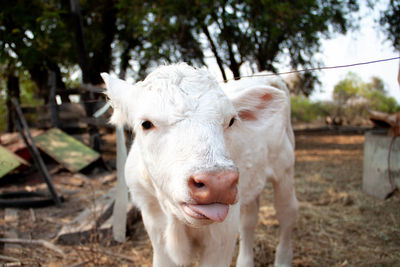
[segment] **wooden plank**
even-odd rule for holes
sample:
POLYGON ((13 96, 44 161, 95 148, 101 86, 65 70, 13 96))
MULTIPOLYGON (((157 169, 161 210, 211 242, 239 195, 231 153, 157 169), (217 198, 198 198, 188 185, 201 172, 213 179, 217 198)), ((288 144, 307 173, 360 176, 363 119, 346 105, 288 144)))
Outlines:
POLYGON ((114 240, 122 243, 125 242, 126 233, 126 229, 127 213, 126 211, 128 202, 128 189, 125 181, 125 177, 124 172, 127 155, 127 151, 126 147, 125 142, 124 130, 122 126, 117 126, 116 130, 117 146, 117 175, 118 179, 116 189, 117 187, 117 193, 115 199, 115 203, 113 213, 113 236, 114 240))
POLYGON ((60 163, 71 172, 77 172, 96 160, 100 157, 100 154, 87 146, 76 139, 57 128, 53 128, 44 133, 34 138, 36 143, 39 148, 60 163))
MULTIPOLYGON (((6 229, 4 233, 4 237, 7 238, 18 238, 18 231, 17 233, 18 225, 18 221, 19 217, 17 209, 10 208, 6 208, 5 211, 4 219, 6 227, 6 229)), ((19 244, 10 244, 6 243, 4 246, 4 251, 8 253, 15 253, 20 251, 21 247, 19 244)))
POLYGON ((0 178, 1 178, 5 175, 18 167, 22 164, 29 165, 27 162, 7 149, 0 145, 0 178))
POLYGON ((16 111, 17 119, 15 120, 17 129, 19 131, 33 158, 37 167, 41 172, 49 190, 54 200, 55 204, 59 207, 61 206, 61 200, 57 193, 55 188, 52 182, 51 177, 46 167, 35 143, 30 132, 28 125, 24 117, 18 102, 14 97, 12 101, 15 111, 16 111))
MULTIPOLYGON (((115 218, 115 214, 112 215, 114 216, 112 216, 108 219, 99 227, 100 233, 102 233, 102 238, 107 238, 105 239, 110 240, 112 237, 114 241, 121 242, 119 243, 125 242, 125 236, 124 236, 123 240, 119 240, 115 238, 115 222, 114 224, 115 218)), ((127 226, 128 225, 133 223, 137 219, 139 215, 139 211, 134 205, 132 202, 128 202, 126 206, 124 211, 126 215, 125 216, 126 218, 123 225, 124 229, 123 231, 125 235, 127 226)), ((120 231, 120 227, 119 225, 117 231, 120 231)))
POLYGON ((108 220, 112 213, 112 209, 114 204, 114 197, 116 192, 116 188, 112 188, 105 194, 95 200, 93 204, 80 213, 70 224, 64 225, 60 231, 57 236, 57 242, 64 244, 76 244, 88 242, 93 241, 93 239, 103 235, 100 227, 104 222, 108 220))

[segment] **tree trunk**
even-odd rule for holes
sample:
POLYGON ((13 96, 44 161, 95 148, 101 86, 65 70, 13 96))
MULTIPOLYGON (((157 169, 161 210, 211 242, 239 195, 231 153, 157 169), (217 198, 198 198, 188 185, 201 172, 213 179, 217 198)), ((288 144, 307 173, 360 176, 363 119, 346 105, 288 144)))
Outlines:
POLYGON ((231 43, 227 41, 228 48, 229 52, 229 56, 230 62, 229 67, 233 74, 235 80, 241 79, 240 78, 240 64, 238 64, 235 58, 231 43))
POLYGON ((79 0, 70 0, 71 12, 75 29, 74 31, 76 39, 78 56, 78 63, 82 71, 82 75, 83 83, 90 83, 90 70, 88 64, 88 57, 87 48, 84 36, 83 27, 83 21, 79 4, 79 0))
POLYGON ((55 74, 56 89, 60 89, 60 93, 59 93, 62 103, 69 103, 71 102, 69 98, 67 93, 65 92, 67 89, 65 84, 62 80, 61 70, 60 70, 59 66, 55 63, 48 63, 47 65, 51 72, 54 72, 55 74), (64 92, 66 93, 61 93, 64 92))
POLYGON ((58 112, 58 106, 56 102, 56 86, 57 88, 56 81, 56 73, 53 71, 49 71, 48 76, 49 74, 49 99, 48 104, 49 102, 50 115, 51 123, 52 127, 58 127, 59 125, 58 112))
POLYGON ((104 83, 100 75, 101 72, 109 72, 111 68, 112 64, 112 49, 111 45, 114 39, 117 29, 117 10, 115 7, 115 0, 105 0, 104 3, 104 8, 102 12, 102 18, 100 26, 103 37, 101 44, 101 48, 94 52, 93 56, 90 60, 89 64, 91 72, 90 82, 95 85, 104 83))
POLYGON ((7 80, 7 92, 6 105, 7 109, 6 122, 6 131, 9 132, 13 132, 15 129, 15 125, 14 121, 15 117, 13 113, 13 106, 12 101, 11 103, 12 98, 16 98, 19 102, 20 95, 19 78, 10 72, 8 75, 7 80))
POLYGON ((35 64, 28 70, 31 77, 31 79, 37 86, 39 90, 39 97, 44 100, 44 103, 47 104, 48 102, 48 75, 47 68, 45 65, 41 64, 35 64))
POLYGON ((139 43, 139 41, 134 39, 129 39, 127 45, 124 49, 121 55, 120 69, 119 78, 124 80, 126 77, 126 73, 127 69, 129 66, 129 60, 131 59, 130 52, 132 49, 136 47, 139 43))
POLYGON ((207 26, 206 25, 202 25, 202 29, 208 40, 212 51, 217 62, 219 68, 221 72, 224 82, 228 81, 227 80, 226 74, 224 69, 223 66, 223 62, 221 58, 218 53, 217 49, 214 42, 211 37, 210 33, 207 26))
MULTIPOLYGON (((400 61, 399 63, 398 77, 398 81, 400 87, 400 61)), ((399 41, 399 53, 400 51, 400 39, 399 41)))

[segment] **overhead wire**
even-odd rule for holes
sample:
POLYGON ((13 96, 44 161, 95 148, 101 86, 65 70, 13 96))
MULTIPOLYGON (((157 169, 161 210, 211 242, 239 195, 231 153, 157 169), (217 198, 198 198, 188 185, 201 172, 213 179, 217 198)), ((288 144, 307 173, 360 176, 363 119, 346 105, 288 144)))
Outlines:
POLYGON ((371 61, 367 61, 349 64, 331 66, 319 67, 304 69, 287 71, 283 72, 273 73, 266 73, 247 75, 236 77, 229 79, 227 81, 239 78, 247 78, 260 77, 277 76, 298 73, 316 71, 335 69, 343 68, 347 68, 357 66, 372 64, 395 60, 400 59, 400 56, 396 56, 398 57, 394 57, 388 58, 375 60, 371 61))
MULTIPOLYGON (((262 73, 249 75, 245 75, 238 77, 241 78, 250 78, 259 77, 278 76, 291 74, 296 73, 308 72, 313 71, 329 70, 333 69, 346 68, 371 64, 381 63, 384 62, 396 60, 400 59, 400 56, 396 56, 398 57, 394 57, 381 59, 369 61, 366 61, 355 63, 340 65, 331 66, 319 67, 304 69, 287 71, 275 73, 262 73)), ((104 102, 104 100, 100 99, 91 99, 93 100, 89 100, 79 101, 79 103, 89 103, 104 102)), ((237 79, 237 77, 235 78, 231 78, 226 81, 237 79)), ((221 83, 223 82, 222 80, 221 83)))

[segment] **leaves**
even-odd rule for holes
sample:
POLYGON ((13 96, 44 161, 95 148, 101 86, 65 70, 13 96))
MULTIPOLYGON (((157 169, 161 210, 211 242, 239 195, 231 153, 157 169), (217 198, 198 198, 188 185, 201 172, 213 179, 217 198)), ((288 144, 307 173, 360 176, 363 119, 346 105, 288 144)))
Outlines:
POLYGON ((380 23, 383 28, 383 29, 387 36, 387 39, 392 42, 394 48, 396 49, 400 49, 400 0, 391 0, 388 4, 386 11, 382 12, 381 16, 380 23))
POLYGON ((365 82, 356 74, 349 72, 346 77, 335 85, 333 94, 333 98, 337 101, 339 105, 344 105, 351 99, 365 99, 371 109, 388 113, 392 113, 398 111, 400 107, 396 101, 393 97, 388 97, 385 89, 385 85, 383 81, 378 77, 372 77, 371 82, 365 82))
MULTIPOLYGON (((170 62, 186 61, 194 65, 200 66, 205 64, 205 54, 209 53, 210 48, 219 65, 220 69, 229 68, 236 77, 240 76, 240 68, 244 62, 251 62, 252 69, 277 71, 276 65, 282 56, 289 57, 291 68, 310 67, 319 64, 312 56, 319 51, 321 37, 328 37, 334 32, 344 33, 355 24, 351 16, 358 8, 357 2, 353 0, 336 1, 302 0, 296 1, 284 0, 280 1, 266 0, 197 0, 193 2, 180 0, 149 1, 127 0, 79 0, 81 8, 90 82, 95 83, 102 82, 99 75, 101 71, 119 70, 123 76, 129 69, 134 71, 129 74, 136 79, 143 77, 149 68, 161 62, 170 62)), ((68 69, 82 63, 76 39, 74 21, 71 14, 69 1, 61 0, 3 1, 0 20, 0 65, 11 62, 22 69, 30 71, 32 78, 41 86, 46 83, 38 79, 52 66, 68 69)), ((305 95, 309 94, 317 77, 307 73, 304 77, 304 83, 307 87, 305 95)))

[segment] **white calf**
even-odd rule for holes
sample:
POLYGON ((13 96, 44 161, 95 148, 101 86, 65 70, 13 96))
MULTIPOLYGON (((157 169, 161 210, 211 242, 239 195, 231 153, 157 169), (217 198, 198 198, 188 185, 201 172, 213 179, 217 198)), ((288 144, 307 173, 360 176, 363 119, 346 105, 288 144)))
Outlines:
POLYGON ((290 122, 290 108, 288 92, 284 83, 277 78, 269 80, 258 78, 223 84, 223 91, 213 76, 203 69, 196 69, 184 64, 159 67, 143 81, 133 85, 102 73, 114 111, 111 121, 116 124, 126 124, 134 129, 136 136, 125 166, 125 176, 133 201, 141 210, 143 221, 152 243, 154 253, 153 266, 166 266, 189 265, 197 256, 201 266, 230 266, 237 236, 240 231, 240 248, 236 266, 253 266, 253 234, 257 221, 259 195, 262 191, 267 179, 273 182, 275 207, 281 228, 279 245, 276 252, 275 266, 291 266, 292 252, 290 237, 297 211, 297 202, 293 186, 294 150, 294 137, 290 122))

